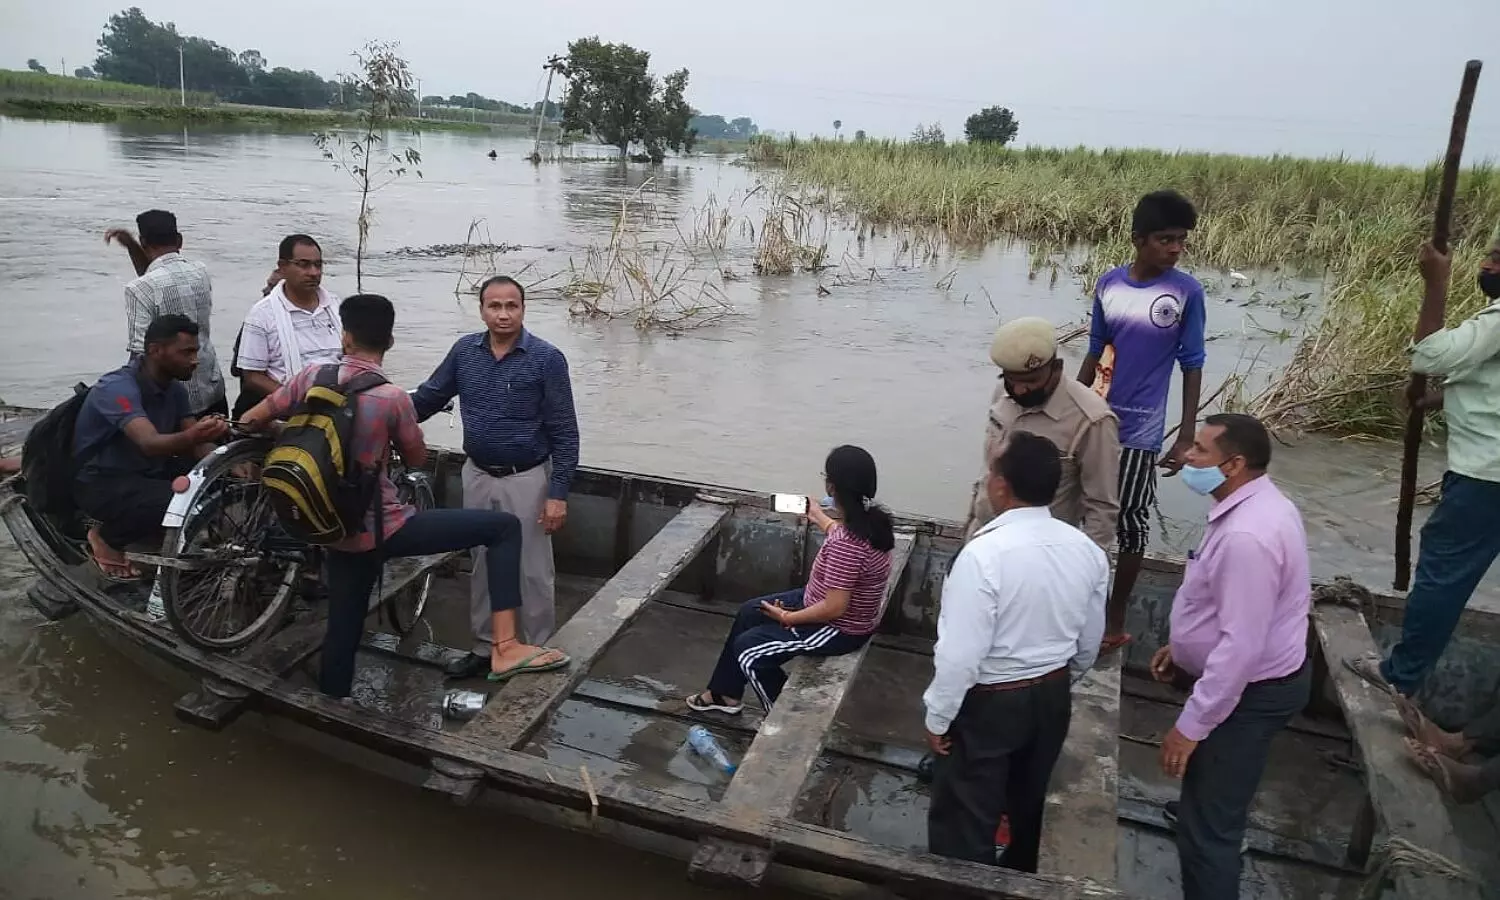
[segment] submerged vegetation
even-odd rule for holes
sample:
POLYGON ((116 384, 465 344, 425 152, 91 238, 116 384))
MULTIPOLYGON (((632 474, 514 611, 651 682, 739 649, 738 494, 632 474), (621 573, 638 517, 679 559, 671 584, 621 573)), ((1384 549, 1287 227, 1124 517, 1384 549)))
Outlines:
MULTIPOLYGON (((1152 190, 1171 186, 1192 198, 1203 216, 1190 241, 1188 267, 1258 267, 1303 274, 1326 272, 1323 316, 1310 330, 1288 368, 1250 406, 1276 424, 1384 437, 1398 433, 1404 420, 1400 390, 1407 370, 1405 353, 1422 293, 1415 252, 1430 230, 1441 169, 1387 166, 1341 159, 1259 158, 1143 150, 1010 149, 984 144, 924 145, 890 142, 762 141, 753 145, 752 160, 783 167, 795 180, 833 190, 848 211, 872 222, 936 229, 956 240, 977 242, 1006 235, 1034 242, 1033 267, 1068 265, 1090 286, 1100 272, 1130 257, 1129 216, 1138 197, 1152 190)), ((1453 221, 1454 278, 1447 307, 1449 323, 1472 314, 1486 303, 1472 279, 1500 213, 1500 172, 1486 165, 1465 170, 1459 182, 1453 221)))

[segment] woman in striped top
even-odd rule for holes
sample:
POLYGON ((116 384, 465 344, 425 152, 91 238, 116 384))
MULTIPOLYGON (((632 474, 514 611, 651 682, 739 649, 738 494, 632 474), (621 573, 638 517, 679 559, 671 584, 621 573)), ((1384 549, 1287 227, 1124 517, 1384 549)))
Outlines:
POLYGON ((825 461, 825 479, 837 519, 826 514, 816 502, 808 501, 808 517, 826 533, 805 588, 750 600, 741 606, 706 690, 685 700, 692 710, 740 713, 746 684, 752 688, 768 711, 787 681, 781 666, 800 655, 835 656, 852 652, 863 646, 877 627, 889 575, 894 539, 891 516, 873 500, 877 485, 875 461, 864 449, 848 445, 835 448, 825 461))

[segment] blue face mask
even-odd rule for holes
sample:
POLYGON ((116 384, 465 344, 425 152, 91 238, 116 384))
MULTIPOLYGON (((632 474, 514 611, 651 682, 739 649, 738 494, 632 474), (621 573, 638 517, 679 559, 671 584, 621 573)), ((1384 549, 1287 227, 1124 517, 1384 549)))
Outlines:
POLYGON ((1218 466, 1204 467, 1197 467, 1185 464, 1180 470, 1180 476, 1185 486, 1199 495, 1209 495, 1225 483, 1227 477, 1218 466))
POLYGON ((820 507, 825 510, 831 510, 835 509, 835 499, 830 495, 825 495, 820 501, 820 507))

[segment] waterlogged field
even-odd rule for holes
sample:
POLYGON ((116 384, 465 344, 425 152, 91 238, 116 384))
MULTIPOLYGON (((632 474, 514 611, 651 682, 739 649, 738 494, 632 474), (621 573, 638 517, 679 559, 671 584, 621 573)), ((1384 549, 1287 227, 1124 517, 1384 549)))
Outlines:
MULTIPOLYGON (((1168 186, 1190 196, 1203 215, 1189 245, 1189 266, 1229 270, 1256 268, 1303 274, 1327 273, 1324 312, 1280 377, 1252 403, 1253 410, 1283 423, 1346 433, 1392 435, 1401 428, 1400 388, 1406 371, 1405 351, 1422 293, 1414 253, 1430 229, 1440 170, 1379 165, 1342 159, 1255 158, 1142 150, 1029 149, 1013 150, 982 145, 923 146, 890 142, 757 142, 751 153, 756 161, 782 167, 796 180, 832 190, 841 206, 871 221, 937 229, 964 240, 982 241, 1009 234, 1032 242, 1033 266, 1060 265, 1074 269, 1088 280, 1128 256, 1129 214, 1139 195, 1168 186)), ((1485 165, 1466 170, 1460 179, 1454 213, 1454 279, 1448 305, 1449 322, 1471 315, 1486 303, 1472 278, 1500 214, 1500 171, 1485 165)))

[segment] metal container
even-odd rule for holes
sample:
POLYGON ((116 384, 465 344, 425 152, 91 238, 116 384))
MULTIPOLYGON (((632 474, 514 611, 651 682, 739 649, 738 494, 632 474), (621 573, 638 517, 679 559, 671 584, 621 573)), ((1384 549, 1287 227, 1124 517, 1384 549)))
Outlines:
POLYGON ((442 704, 443 715, 447 718, 457 720, 467 720, 476 716, 483 708, 489 696, 484 693, 457 689, 446 692, 442 704))

